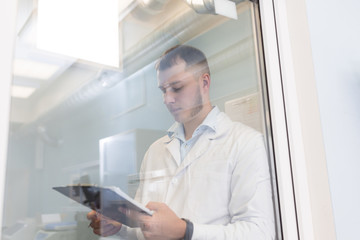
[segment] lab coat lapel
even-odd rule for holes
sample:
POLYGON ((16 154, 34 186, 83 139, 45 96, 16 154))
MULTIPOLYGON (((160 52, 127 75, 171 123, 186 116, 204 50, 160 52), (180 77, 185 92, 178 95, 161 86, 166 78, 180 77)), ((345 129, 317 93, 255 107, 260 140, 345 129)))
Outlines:
POLYGON ((229 128, 232 122, 224 113, 219 113, 217 117, 217 123, 215 127, 215 132, 211 131, 212 132, 206 132, 200 136, 200 137, 196 142, 183 161, 181 163, 180 148, 180 143, 178 139, 173 137, 168 141, 167 146, 168 150, 171 154, 178 167, 175 174, 176 175, 198 160, 201 157, 211 148, 212 140, 220 138, 223 136, 224 132, 228 131, 229 128))
POLYGON ((210 148, 212 139, 207 136, 202 135, 198 140, 197 140, 195 144, 189 152, 179 167, 176 172, 176 174, 180 173, 182 171, 199 159, 200 157, 204 155, 206 151, 210 148))
POLYGON ((165 142, 166 146, 166 147, 171 155, 173 159, 177 165, 178 166, 179 166, 181 162, 180 149, 180 143, 178 139, 174 137, 173 136, 170 140, 165 142))
POLYGON ((229 128, 231 124, 232 123, 230 119, 226 117, 226 115, 222 113, 220 113, 217 117, 217 123, 215 127, 215 132, 213 131, 208 131, 201 135, 200 137, 192 148, 187 155, 177 170, 176 175, 198 160, 199 158, 204 156, 209 149, 211 149, 213 142, 214 138, 215 139, 223 138, 222 137, 226 131, 228 131, 229 128))

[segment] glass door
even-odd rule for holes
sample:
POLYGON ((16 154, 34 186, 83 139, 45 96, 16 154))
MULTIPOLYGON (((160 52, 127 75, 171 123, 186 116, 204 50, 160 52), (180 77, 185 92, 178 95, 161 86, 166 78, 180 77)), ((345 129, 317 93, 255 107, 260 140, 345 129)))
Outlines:
MULTIPOLYGON (((78 20, 87 17, 80 12, 70 11, 76 4, 86 10, 92 3, 85 1, 57 1, 69 4, 63 7, 61 22, 50 24, 46 32, 41 24, 45 19, 43 1, 20 0, 18 6, 18 23, 13 76, 11 113, 2 239, 100 239, 89 225, 87 214, 92 210, 56 192, 53 187, 73 185, 115 186, 145 207, 149 201, 163 202, 180 218, 187 218, 194 223, 193 234, 201 238, 213 231, 216 236, 252 239, 282 239, 282 235, 266 80, 264 66, 258 4, 251 1, 128 0, 116 1, 116 34, 112 35, 117 43, 108 49, 114 41, 98 42, 109 38, 104 37, 92 42, 95 37, 108 35, 103 30, 108 24, 97 26, 103 13, 113 8, 94 8, 98 13, 90 15, 91 22, 78 20), (189 73, 193 66, 182 57, 176 57, 163 67, 164 52, 175 47, 183 46, 198 50, 205 55, 210 71, 199 71, 206 77, 209 88, 195 88, 202 98, 194 98, 199 105, 205 106, 208 91, 211 109, 205 113, 219 114, 228 120, 217 127, 207 123, 221 119, 205 115, 207 122, 199 122, 196 126, 200 133, 186 137, 188 122, 180 117, 185 106, 171 107, 171 96, 181 96, 172 78, 162 78, 164 73, 186 61, 184 71, 189 73), (59 34, 65 39, 53 45, 59 46, 66 42, 79 44, 74 50, 84 47, 86 53, 105 52, 116 55, 108 60, 92 58, 78 53, 70 54, 68 48, 52 49, 50 45, 56 41, 52 37, 62 30, 67 30, 72 26, 77 26, 73 32, 59 34), (176 142, 173 156, 157 145, 165 139, 176 142), (211 148, 199 149, 205 135, 219 133, 219 138, 211 138, 211 148), (42 42, 41 33, 50 34, 50 44, 42 42), (90 34, 82 40, 78 34, 90 28, 90 34), (210 210, 209 206, 217 204, 220 210, 210 210), (76 18, 66 24, 66 20, 75 14, 76 18), (221 132, 226 125, 230 130, 221 132), (188 143, 192 149, 185 150, 188 143)), ((143 236, 142 228, 131 229, 123 225, 120 231, 107 239, 131 239, 143 236)), ((189 119, 204 111, 194 108, 189 119)), ((178 102, 191 100, 191 93, 178 102)))

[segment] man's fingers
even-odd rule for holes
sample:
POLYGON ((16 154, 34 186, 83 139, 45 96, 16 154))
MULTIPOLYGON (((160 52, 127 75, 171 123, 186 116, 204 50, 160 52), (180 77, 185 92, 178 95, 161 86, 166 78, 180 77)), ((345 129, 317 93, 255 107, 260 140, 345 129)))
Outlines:
POLYGON ((92 211, 87 214, 87 218, 91 221, 89 225, 89 227, 93 228, 94 235, 95 234, 105 237, 113 235, 120 231, 122 224, 116 221, 110 219, 100 214, 95 211, 92 211))
POLYGON ((157 211, 164 206, 164 203, 158 202, 150 202, 146 205, 146 209, 147 208, 151 210, 156 212, 157 211))
POLYGON ((102 220, 98 220, 96 221, 92 221, 90 225, 93 229, 93 232, 98 235, 101 236, 107 237, 108 236, 116 234, 121 228, 122 224, 115 221, 102 220))
POLYGON ((87 215, 87 219, 92 220, 96 220, 98 218, 97 213, 97 212, 93 210, 94 211, 89 212, 87 215))
POLYGON ((145 231, 149 231, 151 228, 151 217, 147 215, 142 214, 139 218, 138 220, 140 229, 144 232, 145 231))
POLYGON ((140 221, 139 220, 142 216, 143 214, 135 210, 132 210, 128 208, 124 207, 120 207, 119 206, 118 211, 126 215, 126 217, 136 221, 140 221))
POLYGON ((121 226, 122 225, 118 225, 108 224, 104 221, 100 221, 99 227, 98 228, 94 228, 93 231, 96 234, 105 237, 110 236, 115 234, 120 230, 121 226))
POLYGON ((150 226, 149 227, 149 222, 145 220, 144 220, 140 222, 140 227, 142 231, 144 231, 148 230, 150 226))
POLYGON ((102 224, 103 224, 101 220, 92 220, 90 224, 89 223, 89 227, 91 227, 95 229, 96 228, 101 228, 102 224))

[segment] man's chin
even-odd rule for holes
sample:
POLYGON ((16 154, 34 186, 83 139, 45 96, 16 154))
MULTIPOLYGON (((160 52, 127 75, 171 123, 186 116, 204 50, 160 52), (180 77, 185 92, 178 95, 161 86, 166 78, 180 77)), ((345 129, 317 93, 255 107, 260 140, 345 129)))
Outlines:
POLYGON ((178 112, 173 112, 171 113, 175 121, 183 124, 193 119, 196 116, 191 116, 191 114, 187 111, 176 111, 178 112))
POLYGON ((184 121, 184 118, 180 115, 182 114, 176 113, 172 113, 172 115, 175 121, 181 123, 185 122, 184 121))
POLYGON ((182 123, 182 119, 178 116, 173 114, 173 117, 176 122, 182 123))

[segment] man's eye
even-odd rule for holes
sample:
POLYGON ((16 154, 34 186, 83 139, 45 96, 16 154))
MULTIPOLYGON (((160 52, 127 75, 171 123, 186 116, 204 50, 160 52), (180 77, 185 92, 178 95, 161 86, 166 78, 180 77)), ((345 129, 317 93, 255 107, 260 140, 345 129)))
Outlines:
POLYGON ((181 91, 182 87, 178 88, 173 88, 174 93, 175 92, 177 92, 181 91))

